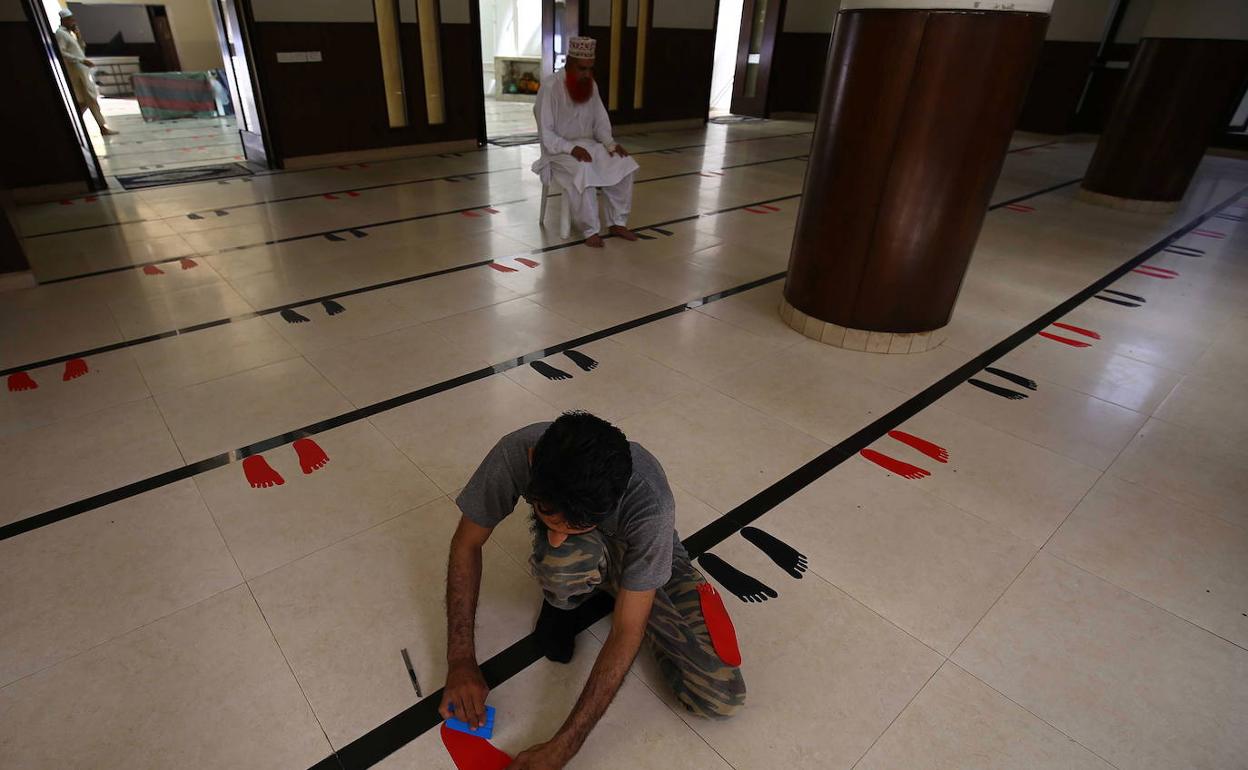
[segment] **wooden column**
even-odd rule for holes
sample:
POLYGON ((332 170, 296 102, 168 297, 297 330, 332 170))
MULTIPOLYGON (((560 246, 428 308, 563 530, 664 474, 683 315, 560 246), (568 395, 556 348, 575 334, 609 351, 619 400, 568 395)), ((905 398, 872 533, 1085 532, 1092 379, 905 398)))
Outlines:
MULTIPOLYGON (((820 110, 792 250, 781 315, 793 327, 828 344, 878 352, 922 352, 941 341, 933 333, 947 324, 1003 162, 1047 25, 1046 12, 994 12, 897 9, 893 2, 888 9, 845 9, 839 15, 829 55, 820 110)), ((1047 11, 1049 3, 1014 4, 1047 11)))

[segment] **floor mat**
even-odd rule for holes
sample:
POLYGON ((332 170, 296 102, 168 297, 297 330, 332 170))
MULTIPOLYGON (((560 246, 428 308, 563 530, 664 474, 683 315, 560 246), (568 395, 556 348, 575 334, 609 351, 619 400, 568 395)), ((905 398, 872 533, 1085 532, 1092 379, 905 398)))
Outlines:
POLYGON ((537 143, 539 141, 537 133, 524 133, 487 140, 491 144, 502 147, 507 147, 524 145, 537 143))
POLYGON ((140 174, 117 176, 118 182, 127 190, 140 189, 158 186, 223 179, 252 175, 253 171, 243 164, 233 163, 232 164, 216 165, 167 170, 140 174))
POLYGON ((755 117, 738 115, 726 115, 709 118, 709 122, 722 125, 750 122, 760 122, 764 119, 755 117))

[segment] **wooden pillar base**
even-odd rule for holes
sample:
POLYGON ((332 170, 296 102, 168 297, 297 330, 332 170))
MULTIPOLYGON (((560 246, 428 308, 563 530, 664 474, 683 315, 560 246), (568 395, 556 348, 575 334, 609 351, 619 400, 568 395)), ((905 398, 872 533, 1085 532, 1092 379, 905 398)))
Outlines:
POLYGON ((1081 187, 1077 192, 1077 198, 1083 202, 1123 211, 1164 214, 1176 212, 1180 205, 1180 201, 1161 201, 1126 198, 1093 191, 1081 187))
POLYGON ((947 339, 946 327, 930 331, 914 333, 873 331, 849 328, 817 319, 798 310, 782 297, 779 311, 781 319, 790 327, 812 339, 831 346, 858 351, 886 354, 903 354, 920 353, 935 349, 947 339))

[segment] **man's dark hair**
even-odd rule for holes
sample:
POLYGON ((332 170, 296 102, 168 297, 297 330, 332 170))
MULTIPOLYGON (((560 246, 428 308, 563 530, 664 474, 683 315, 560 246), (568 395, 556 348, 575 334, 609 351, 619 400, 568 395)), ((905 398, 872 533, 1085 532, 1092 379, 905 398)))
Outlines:
POLYGON ((537 442, 533 454, 527 498, 539 501, 552 511, 559 513, 571 528, 595 527, 617 504, 624 492, 632 473, 631 449, 623 432, 603 419, 582 411, 571 411, 565 413, 552 423, 537 442))

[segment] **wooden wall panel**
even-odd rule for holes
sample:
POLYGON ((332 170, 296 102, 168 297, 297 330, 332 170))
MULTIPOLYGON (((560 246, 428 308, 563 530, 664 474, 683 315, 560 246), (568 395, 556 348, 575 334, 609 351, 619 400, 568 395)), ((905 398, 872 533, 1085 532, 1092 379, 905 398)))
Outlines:
POLYGON ((780 32, 774 51, 769 94, 769 112, 796 112, 813 114, 817 112, 822 91, 822 84, 831 37, 831 33, 803 32, 780 32))
POLYGON ((1047 40, 1042 48, 1035 75, 1032 79, 1018 126, 1020 130, 1052 134, 1065 134, 1073 131, 1076 111, 1097 51, 1098 43, 1047 40))
MULTIPOLYGON (((611 113, 613 124, 620 125, 648 122, 706 118, 709 103, 715 40, 715 31, 711 29, 686 29, 653 27, 649 35, 644 106, 640 111, 632 107, 636 59, 636 28, 627 28, 622 37, 620 83, 621 92, 620 109, 611 113)), ((605 104, 609 98, 607 68, 611 44, 609 27, 586 27, 582 33, 597 40, 596 79, 605 104)))

